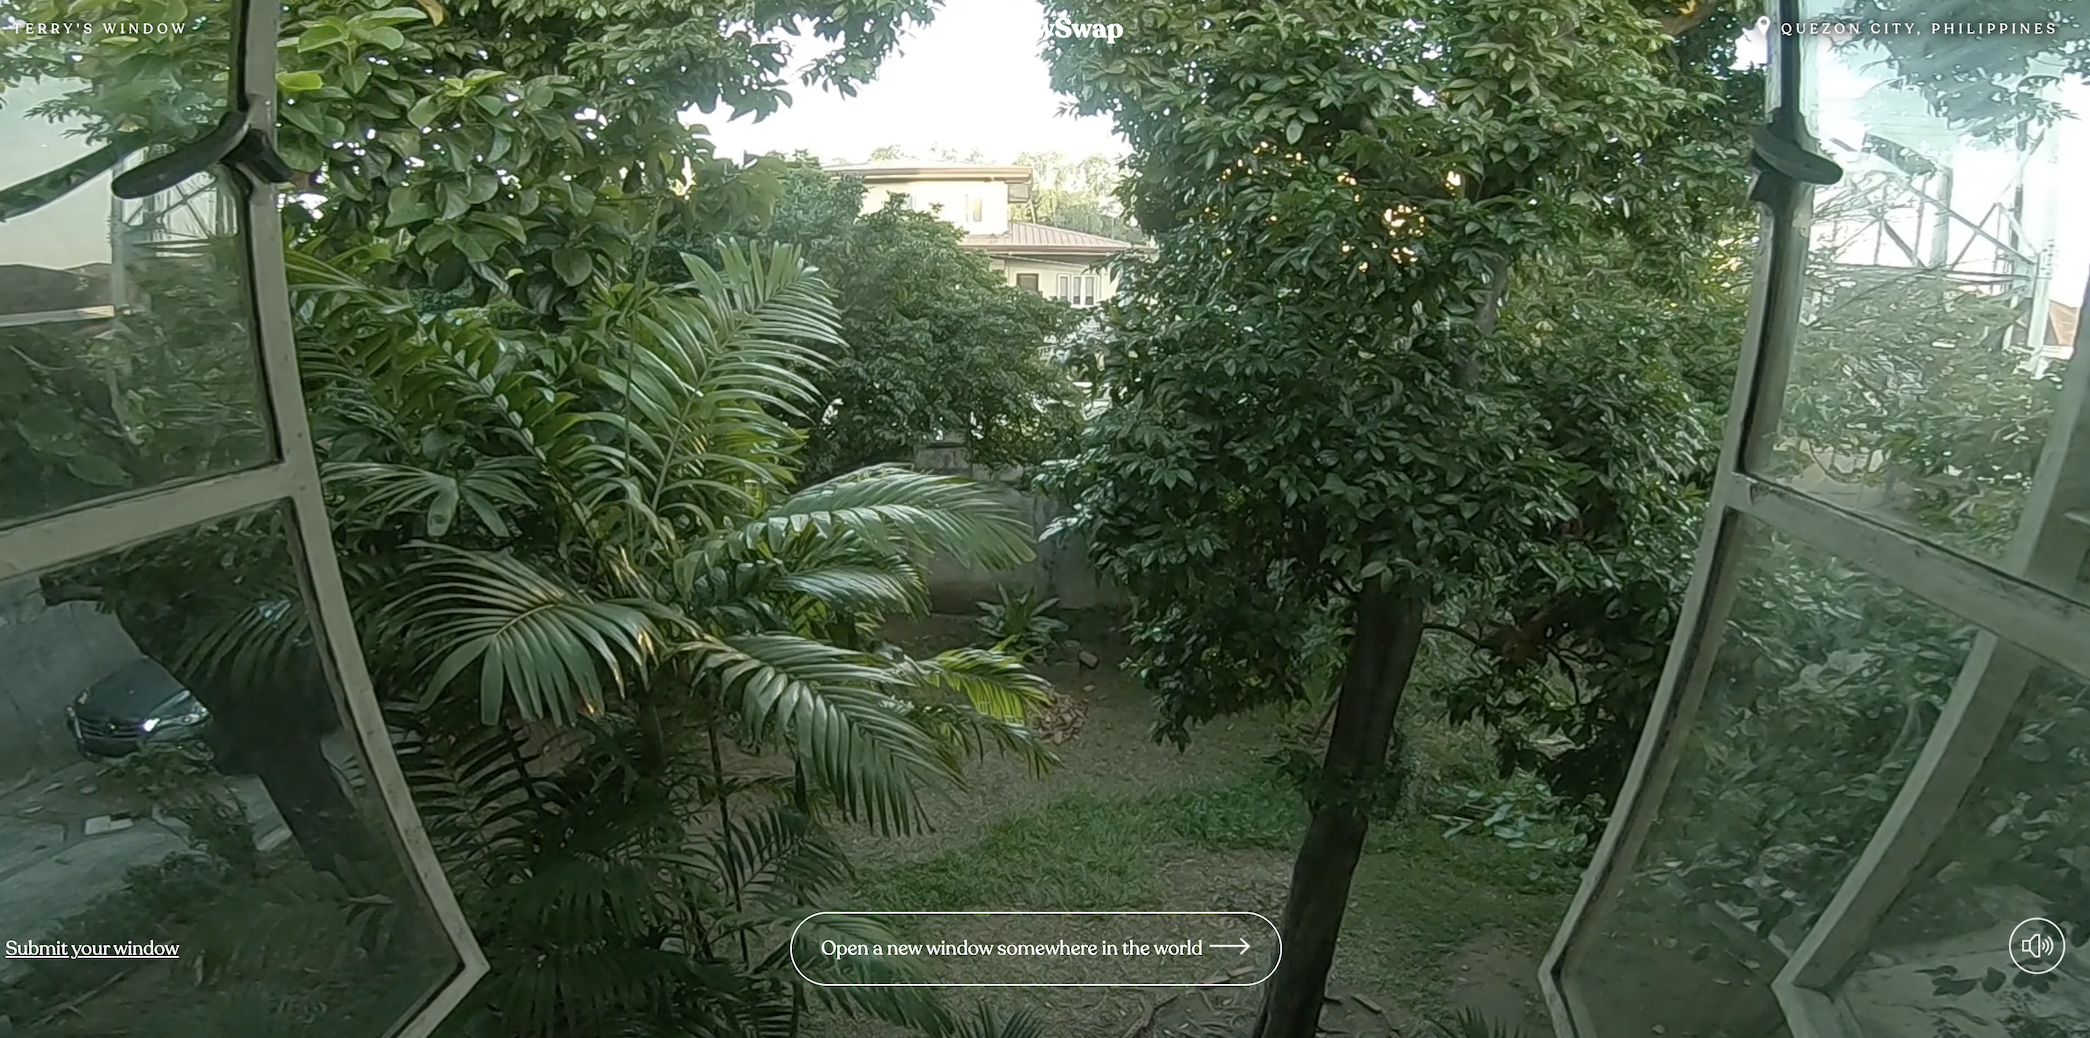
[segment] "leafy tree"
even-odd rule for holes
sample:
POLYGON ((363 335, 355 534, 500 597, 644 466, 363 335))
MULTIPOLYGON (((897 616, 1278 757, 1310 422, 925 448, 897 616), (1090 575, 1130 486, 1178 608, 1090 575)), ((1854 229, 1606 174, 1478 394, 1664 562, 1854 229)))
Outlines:
MULTIPOLYGON (((620 283, 643 244, 668 230, 715 232, 752 227, 776 196, 775 162, 742 167, 714 155, 708 138, 679 121, 684 111, 768 114, 786 102, 793 39, 803 35, 836 46, 808 64, 803 81, 849 92, 867 79, 910 21, 926 21, 934 7, 926 0, 769 6, 654 4, 610 9, 507 0, 391 6, 381 0, 315 0, 288 5, 283 24, 279 150, 323 204, 285 210, 290 233, 329 255, 383 239, 394 247, 362 257, 389 285, 463 292, 468 300, 513 299, 546 320, 575 320, 587 291, 620 283), (730 20, 743 29, 722 35, 717 26, 730 20)), ((91 139, 108 140, 123 126, 150 142, 184 139, 211 125, 224 105, 225 61, 231 41, 230 5, 169 6, 159 14, 114 0, 37 0, 15 14, 26 21, 197 20, 197 31, 132 39, 20 35, 0 55, 0 81, 76 80, 80 88, 41 109, 48 116, 79 119, 91 139)))
POLYGON ((981 257, 958 246, 963 233, 932 214, 911 211, 895 200, 880 211, 862 214, 863 182, 829 175, 811 157, 799 156, 784 173, 784 193, 761 240, 800 247, 834 291, 842 342, 829 348, 829 363, 812 378, 821 408, 809 413, 803 467, 811 479, 876 462, 912 461, 916 450, 940 434, 962 435, 971 461, 988 466, 1033 465, 1060 452, 1080 426, 1079 396, 1066 372, 1052 361, 1051 346, 1072 330, 1075 314, 1065 304, 1015 289, 981 257))
POLYGON ((1074 162, 1058 152, 1038 153, 1019 153, 1014 163, 1030 167, 1033 172, 1032 199, 1028 205, 1028 217, 1038 223, 1143 244, 1147 237, 1123 217, 1122 211, 1114 196, 1121 178, 1117 162, 1105 155, 1093 155, 1074 162))
POLYGON ((1131 10, 1055 3, 1077 21, 1114 20, 1139 27, 1108 47, 1077 39, 1053 43, 1054 80, 1087 113, 1110 112, 1133 147, 1127 193, 1137 222, 1158 238, 1158 260, 1127 271, 1108 360, 1110 405, 1066 480, 1099 562, 1139 598, 1138 668, 1164 707, 1163 735, 1263 701, 1307 695, 1297 654, 1317 610, 1336 602, 1350 635, 1327 752, 1307 791, 1311 813, 1281 926, 1286 950, 1257 1024, 1260 1038, 1311 1035, 1402 693, 1424 631, 1469 607, 1486 612, 1529 595, 1531 571, 1547 572, 1555 596, 1619 596, 1629 581, 1604 563, 1604 548, 1633 541, 1636 524, 1673 522, 1672 494, 1649 474, 1702 466, 1706 437, 1674 421, 1692 398, 1679 363, 1587 341, 1535 342, 1503 321, 1517 282, 1622 238, 1652 286, 1684 283, 1730 220, 1741 193, 1740 128, 1755 112, 1718 53, 1740 24, 1733 9, 1706 10, 1682 43, 1649 11, 1622 2, 1135 5, 1131 10), (1593 479, 1626 499, 1609 512, 1584 507, 1593 479))

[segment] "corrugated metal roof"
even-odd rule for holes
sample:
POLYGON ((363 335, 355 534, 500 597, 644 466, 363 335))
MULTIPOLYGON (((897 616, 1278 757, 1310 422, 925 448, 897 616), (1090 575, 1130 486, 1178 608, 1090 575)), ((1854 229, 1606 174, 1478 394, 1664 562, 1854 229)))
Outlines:
POLYGON ((995 235, 966 235, 961 242, 962 247, 990 252, 1107 255, 1142 246, 1112 238, 1027 222, 1011 221, 1007 233, 995 235))

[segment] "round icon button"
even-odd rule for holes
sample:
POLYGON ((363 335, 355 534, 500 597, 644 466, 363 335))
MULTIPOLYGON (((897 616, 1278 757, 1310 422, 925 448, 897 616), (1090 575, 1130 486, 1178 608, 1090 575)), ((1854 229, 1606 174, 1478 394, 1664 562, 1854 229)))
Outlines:
POLYGON ((2066 937, 2061 928, 2049 920, 2036 917, 2020 922, 2010 935, 2008 951, 2013 962, 2021 971, 2030 974, 2046 974, 2058 967, 2067 950, 2066 937))

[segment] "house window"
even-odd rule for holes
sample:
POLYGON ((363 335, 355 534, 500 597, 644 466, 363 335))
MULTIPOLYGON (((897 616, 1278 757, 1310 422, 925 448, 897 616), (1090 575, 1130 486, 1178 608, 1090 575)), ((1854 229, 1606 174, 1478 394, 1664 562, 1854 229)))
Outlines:
POLYGON ((1093 274, 1063 274, 1053 288, 1052 299, 1064 299, 1076 307, 1093 307, 1095 303, 1095 292, 1097 277, 1093 274))
POLYGON ((1019 289, 1035 293, 1040 292, 1040 276, 1035 273, 1022 273, 1016 275, 1015 284, 1019 289))
POLYGON ((1099 278, 1095 275, 1072 275, 1062 274, 1056 276, 1056 289, 1053 298, 1062 299, 1074 306, 1093 306, 1097 301, 1098 284, 1099 278))
POLYGON ((983 212, 984 208, 984 199, 967 196, 967 217, 970 222, 977 223, 984 222, 983 212))

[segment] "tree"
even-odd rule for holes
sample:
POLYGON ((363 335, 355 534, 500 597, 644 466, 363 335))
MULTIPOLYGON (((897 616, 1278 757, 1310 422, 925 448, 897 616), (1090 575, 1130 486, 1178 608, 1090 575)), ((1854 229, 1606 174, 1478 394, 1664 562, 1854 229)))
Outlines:
POLYGON ((1014 288, 980 256, 959 247, 963 233, 935 215, 911 211, 895 199, 878 212, 862 213, 863 182, 829 175, 809 156, 799 156, 784 171, 783 194, 760 240, 800 247, 835 293, 841 342, 829 348, 829 364, 811 376, 821 407, 807 415, 807 441, 801 464, 813 479, 875 462, 912 462, 916 451, 939 435, 962 436, 969 461, 992 468, 1032 465, 1062 452, 1080 425, 1079 396, 1069 377, 1051 358, 1052 346, 1072 330, 1076 314, 1062 303, 1014 288))
MULTIPOLYGON (((751 15, 732 4, 590 8, 487 0, 390 6, 378 0, 312 0, 288 6, 283 24, 279 150, 322 205, 285 209, 289 233, 330 256, 382 240, 394 247, 361 259, 390 285, 460 292, 470 301, 509 298, 549 321, 575 319, 588 288, 615 285, 645 243, 668 231, 715 233, 752 227, 775 197, 775 163, 736 164, 716 157, 704 132, 681 124, 685 110, 767 115, 786 103, 792 39, 804 35, 836 46, 807 65, 803 80, 852 94, 894 47, 907 24, 931 17, 928 0, 883 0, 871 6, 815 3, 768 7, 751 15), (742 20, 743 31, 721 36, 717 26, 742 20)), ((203 85, 221 83, 232 36, 229 3, 189 9, 199 31, 146 38, 20 37, 0 58, 0 81, 79 80, 80 88, 40 110, 51 118, 78 118, 92 139, 110 140, 122 126, 153 142, 187 139, 214 123, 224 95, 203 85), (76 51, 91 59, 84 80, 76 51)), ((103 0, 39 0, 16 14, 27 22, 89 22, 142 16, 137 8, 103 0)))
MULTIPOLYGON (((1139 26, 1108 46, 1078 39, 1051 43, 1055 83, 1086 113, 1110 112, 1133 147, 1127 192, 1136 221, 1158 239, 1157 260, 1127 269, 1107 364, 1109 407, 1065 480, 1099 562, 1139 599, 1139 671, 1164 706, 1163 735, 1258 702, 1306 695, 1296 654, 1313 614, 1335 602, 1350 634, 1325 759, 1307 791, 1310 812, 1281 925, 1285 953, 1265 997, 1258 1038, 1311 1036, 1396 715, 1422 636, 1446 614, 1523 597, 1531 570, 1547 573, 1558 594, 1619 592, 1622 580, 1603 564, 1603 540, 1631 539, 1645 507, 1595 515, 1578 506, 1597 468, 1635 497, 1658 491, 1648 473, 1702 465, 1705 438, 1671 422, 1689 388, 1672 363, 1604 346, 1592 356, 1531 341, 1503 322, 1515 284, 1621 238, 1650 284, 1675 285, 1700 269, 1707 239, 1726 228, 1741 194, 1740 129, 1754 114, 1713 45, 1675 43, 1652 11, 1622 2, 1134 5, 1053 4, 1074 18, 1139 26)), ((1725 6, 1700 18, 1692 33, 1731 41, 1740 22, 1725 6)))
POLYGON ((1020 153, 1014 162, 1032 169, 1033 179, 1029 215, 1033 222, 1138 243, 1145 243, 1146 235, 1126 220, 1114 196, 1121 178, 1117 162, 1104 155, 1093 155, 1074 162, 1058 152, 1036 153, 1020 153))

